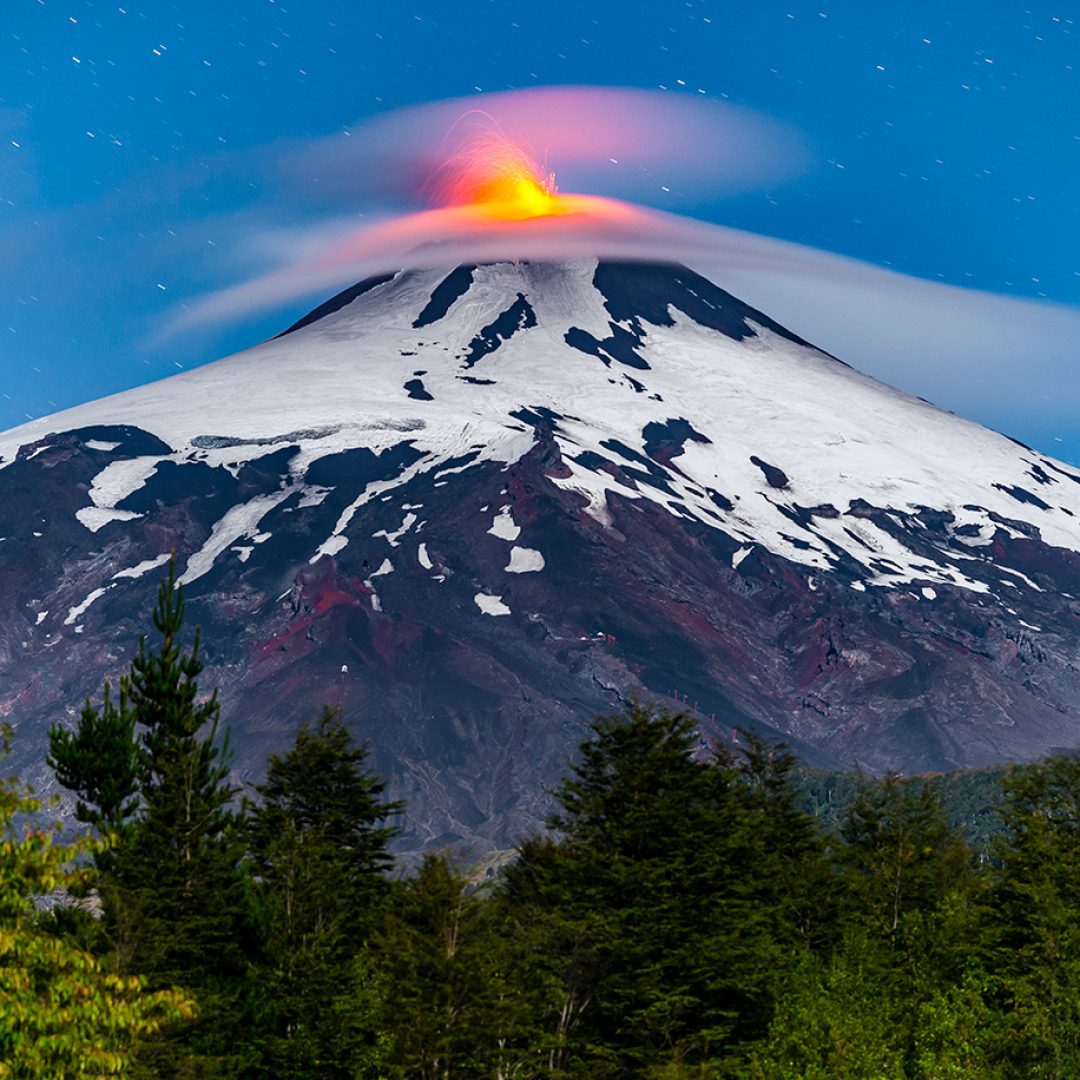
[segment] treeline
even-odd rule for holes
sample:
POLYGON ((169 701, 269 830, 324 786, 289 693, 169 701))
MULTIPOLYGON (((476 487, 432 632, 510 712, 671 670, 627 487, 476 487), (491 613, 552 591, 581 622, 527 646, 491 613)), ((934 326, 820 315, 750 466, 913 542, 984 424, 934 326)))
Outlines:
POLYGON ((805 777, 787 752, 746 737, 741 753, 701 756, 691 720, 641 706, 596 721, 576 765, 554 793, 558 809, 547 834, 523 839, 514 859, 489 880, 473 882, 450 859, 432 854, 410 875, 396 873, 389 849, 401 807, 387 802, 364 752, 332 713, 300 731, 289 752, 270 758, 264 783, 243 794, 229 783, 229 749, 215 697, 199 696, 199 644, 182 642, 183 599, 171 573, 159 593, 154 648, 143 645, 122 685, 85 709, 76 729, 53 728, 50 761, 92 837, 72 843, 20 823, 38 804, 12 780, 0 786, 0 1077, 373 1078, 429 1080, 539 1078, 999 1078, 1080 1076, 1080 760, 1063 756, 1002 775, 998 835, 981 851, 948 819, 941 780, 853 779, 842 810, 826 828, 805 807, 805 777))
MULTIPOLYGON (((929 783, 937 794, 948 823, 980 854, 990 854, 997 839, 1005 831, 1001 811, 1005 795, 1003 783, 1013 766, 997 766, 910 776, 904 782, 915 787, 929 783)), ((799 764, 791 773, 791 782, 798 794, 797 805, 808 812, 824 832, 835 832, 840 829, 850 808, 861 792, 864 778, 856 771, 832 770, 799 764)))

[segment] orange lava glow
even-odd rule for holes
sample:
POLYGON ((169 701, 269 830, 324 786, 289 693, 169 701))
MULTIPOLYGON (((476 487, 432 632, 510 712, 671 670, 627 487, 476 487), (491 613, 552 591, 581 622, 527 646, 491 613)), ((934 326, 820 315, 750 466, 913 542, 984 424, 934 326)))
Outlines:
POLYGON ((444 207, 470 207, 483 216, 500 221, 512 221, 560 215, 572 212, 570 201, 557 193, 554 174, 542 170, 524 149, 515 145, 500 133, 486 132, 466 140, 459 151, 439 168, 430 186, 434 202, 444 207))

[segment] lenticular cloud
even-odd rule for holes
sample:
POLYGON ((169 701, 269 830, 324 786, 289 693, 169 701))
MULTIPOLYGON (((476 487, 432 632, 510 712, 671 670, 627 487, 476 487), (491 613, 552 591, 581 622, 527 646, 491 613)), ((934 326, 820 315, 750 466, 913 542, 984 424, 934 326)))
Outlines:
POLYGON ((1067 405, 1076 398, 1075 342, 1080 335, 1080 311, 1063 305, 1021 300, 921 280, 819 250, 679 216, 657 209, 779 184, 803 170, 808 155, 794 134, 757 113, 685 93, 566 87, 484 95, 390 112, 315 143, 279 154, 275 168, 290 218, 306 204, 306 226, 284 230, 268 205, 246 245, 248 260, 263 268, 246 279, 188 303, 172 321, 169 331, 223 321, 328 292, 381 272, 489 261, 589 257, 684 262, 825 349, 894 384, 998 424, 1004 406, 1071 423, 1067 405), (1058 389, 1049 409, 1046 386, 1058 389))
POLYGON ((626 201, 627 195, 648 201, 728 194, 787 179, 800 169, 806 157, 795 134, 754 112, 691 95, 632 90, 564 87, 486 95, 395 111, 285 156, 280 168, 288 186, 305 199, 338 205, 331 229, 324 220, 290 237, 290 250, 276 268, 188 304, 172 328, 228 319, 340 286, 372 273, 469 261, 594 257, 669 261, 702 258, 719 243, 712 226, 626 201))
POLYGON ((317 143, 282 162, 283 174, 298 193, 355 202, 425 205, 429 176, 458 151, 462 139, 476 130, 479 116, 538 164, 556 173, 561 189, 653 203, 667 194, 707 200, 789 180, 806 166, 809 158, 798 134, 755 111, 689 93, 589 87, 547 87, 453 99, 385 113, 317 143))

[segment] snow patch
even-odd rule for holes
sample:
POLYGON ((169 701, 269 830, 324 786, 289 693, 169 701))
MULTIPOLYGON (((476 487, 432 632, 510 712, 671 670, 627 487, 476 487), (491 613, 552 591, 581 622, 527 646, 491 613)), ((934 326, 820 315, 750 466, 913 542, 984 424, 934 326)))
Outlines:
POLYGON ((335 489, 331 487, 311 486, 306 486, 303 491, 303 495, 294 508, 289 509, 302 509, 316 507, 322 504, 328 496, 335 489))
POLYGON ((316 552, 309 561, 312 565, 325 555, 332 556, 336 554, 347 546, 349 542, 348 538, 343 535, 337 534, 330 537, 320 545, 316 552))
POLYGON ((154 473, 159 463, 166 458, 159 456, 143 456, 110 463, 94 477, 89 494, 91 501, 96 507, 111 508, 144 486, 154 473))
POLYGON ((291 494, 291 488, 285 487, 276 492, 258 497, 233 507, 214 525, 210 536, 204 544, 189 560, 183 575, 178 579, 179 584, 186 585, 198 580, 210 570, 219 556, 242 538, 251 537, 257 533, 259 525, 265 515, 291 494))
POLYGON ((482 613, 492 616, 501 616, 511 614, 511 609, 503 603, 501 595, 494 595, 478 592, 474 597, 474 601, 482 613))
POLYGON ((115 521, 128 521, 140 518, 143 515, 130 511, 92 506, 77 510, 75 516, 78 522, 94 534, 108 524, 115 521))
POLYGON ((132 567, 120 571, 113 575, 113 580, 137 579, 154 570, 168 563, 170 557, 170 553, 164 553, 154 559, 144 561, 132 567))
MULTIPOLYGON (((1020 579, 1031 588, 1039 593, 1046 591, 1042 588, 1029 577, 1023 573, 1013 568, 997 564, 996 569, 1000 572, 1010 574, 1020 579)), ((1004 584, 1013 584, 1010 582, 1004 582, 1004 584)))
POLYGON ((421 542, 418 548, 417 555, 419 563, 424 569, 429 570, 433 569, 433 564, 428 554, 426 542, 421 542))
POLYGON ((65 626, 73 625, 89 608, 92 604, 107 592, 114 585, 108 585, 94 590, 78 605, 70 609, 67 616, 64 621, 65 626))
POLYGON ((399 545, 401 537, 410 530, 417 520, 417 514, 408 511, 397 531, 389 532, 386 530, 379 530, 372 534, 373 538, 384 537, 392 548, 399 545))
POLYGON ((511 549, 510 561, 506 568, 506 572, 518 574, 543 571, 545 565, 545 561, 543 556, 538 550, 516 546, 511 549))
POLYGON ((928 600, 933 600, 937 598, 937 591, 931 587, 923 587, 920 592, 924 598, 928 600))
POLYGON ((104 452, 111 452, 117 449, 122 443, 91 439, 85 441, 84 445, 87 449, 104 452))
POLYGON ((394 566, 389 558, 385 558, 379 567, 379 568, 370 575, 373 578, 385 575, 394 572, 394 566))
POLYGON ((741 547, 732 554, 731 561, 732 566, 735 570, 753 550, 753 545, 741 547))
POLYGON ((516 541, 520 535, 521 529, 514 521, 510 506, 504 506, 494 519, 488 533, 506 541, 516 541))

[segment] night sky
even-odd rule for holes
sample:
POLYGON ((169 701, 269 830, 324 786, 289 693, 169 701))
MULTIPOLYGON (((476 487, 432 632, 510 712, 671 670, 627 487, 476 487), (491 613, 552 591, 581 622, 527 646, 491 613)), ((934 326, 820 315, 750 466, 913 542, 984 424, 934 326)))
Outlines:
MULTIPOLYGON (((1080 6, 1071 3, 829 1, 524 3, 421 0, 405 5, 309 0, 199 0, 111 3, 88 0, 5 0, 0 50, 0 428, 224 355, 270 335, 311 305, 303 303, 161 344, 156 333, 181 301, 262 269, 241 236, 269 204, 284 236, 318 214, 318 192, 282 193, 270 164, 310 141, 343 131, 376 113, 445 97, 553 84, 636 86, 745 104, 803 134, 809 159, 800 175, 770 189, 709 201, 657 184, 639 198, 656 207, 856 257, 926 279, 1028 299, 1080 306, 1080 6)), ((1080 462, 1080 420, 1048 386, 1046 416, 1012 413, 1006 391, 995 407, 966 410, 1067 459, 1080 462)))

